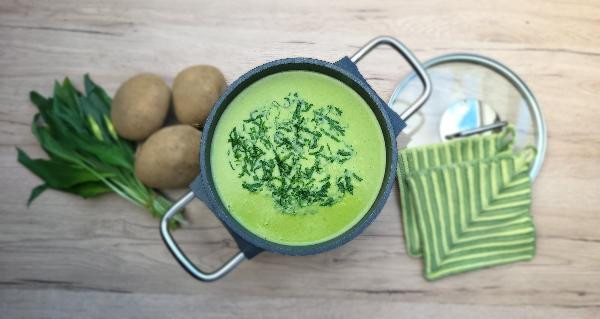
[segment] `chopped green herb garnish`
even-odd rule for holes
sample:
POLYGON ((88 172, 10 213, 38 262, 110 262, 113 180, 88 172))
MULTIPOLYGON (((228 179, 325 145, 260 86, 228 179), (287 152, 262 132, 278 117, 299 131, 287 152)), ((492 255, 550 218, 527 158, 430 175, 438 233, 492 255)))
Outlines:
POLYGON ((320 107, 310 103, 296 92, 289 94, 280 101, 273 101, 266 106, 259 107, 251 112, 241 125, 235 127, 230 131, 228 142, 230 146, 228 153, 230 166, 237 174, 242 181, 241 186, 250 192, 266 191, 271 195, 275 204, 285 213, 295 214, 301 208, 314 205, 321 206, 332 206, 348 194, 353 195, 354 188, 353 181, 361 182, 362 178, 342 166, 355 155, 354 148, 343 140, 347 129, 341 118, 343 112, 341 108, 331 105, 320 107), (323 163, 333 166, 324 170, 323 163))

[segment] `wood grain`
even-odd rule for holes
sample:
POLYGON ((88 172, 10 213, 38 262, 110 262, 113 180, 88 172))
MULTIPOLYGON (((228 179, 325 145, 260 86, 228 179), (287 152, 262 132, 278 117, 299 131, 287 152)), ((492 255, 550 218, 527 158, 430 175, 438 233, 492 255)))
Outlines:
MULTIPOLYGON (((105 318, 190 317, 213 318, 245 317, 288 318, 396 318, 400 317, 529 318, 567 317, 597 318, 600 314, 600 120, 600 1, 417 1, 254 1, 250 2, 174 0, 168 1, 50 1, 7 0, 0 3, 0 300, 1 318, 105 318), (456 276, 431 283, 421 277, 421 262, 405 256, 396 189, 379 217, 360 237, 340 249, 314 256, 296 258, 263 253, 222 280, 211 284, 198 283, 185 274, 167 252, 158 235, 157 221, 114 195, 88 201, 50 190, 28 208, 24 205, 30 190, 40 181, 16 163, 15 145, 35 155, 43 154, 28 128, 35 110, 26 97, 32 88, 49 94, 53 80, 68 76, 78 80, 87 71, 112 94, 121 82, 137 72, 156 72, 171 82, 177 72, 188 65, 205 63, 218 65, 231 82, 252 67, 280 57, 307 56, 332 61, 355 50, 371 38, 384 33, 399 38, 423 60, 440 54, 462 51, 481 53, 506 63, 526 81, 541 103, 548 126, 549 142, 546 161, 534 188, 534 216, 539 238, 536 258, 531 263, 520 263, 456 276)), ((185 250, 205 267, 216 266, 236 251, 233 242, 208 209, 198 202, 189 210, 193 225, 175 233, 185 250)), ((361 62, 360 69, 385 100, 408 69, 391 50, 381 49, 361 62)))

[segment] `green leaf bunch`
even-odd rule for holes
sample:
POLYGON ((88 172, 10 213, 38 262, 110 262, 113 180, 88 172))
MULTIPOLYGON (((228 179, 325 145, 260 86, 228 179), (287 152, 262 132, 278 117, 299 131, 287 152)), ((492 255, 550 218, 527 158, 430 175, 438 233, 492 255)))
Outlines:
MULTIPOLYGON (((114 192, 133 203, 146 209, 155 217, 162 217, 172 204, 169 200, 154 190, 144 185, 134 174, 134 160, 135 144, 118 136, 113 126, 110 116, 111 99, 102 88, 92 81, 89 75, 84 75, 84 92, 76 89, 68 77, 61 83, 55 82, 52 97, 47 98, 34 91, 30 92, 30 99, 39 111, 34 115, 31 127, 33 134, 48 156, 48 159, 32 159, 23 151, 17 148, 19 162, 44 181, 32 190, 28 200, 28 205, 47 189, 54 189, 78 195, 85 198, 96 197, 109 192, 114 192)), ((178 214, 172 221, 171 226, 175 227, 185 222, 182 215, 178 214)))

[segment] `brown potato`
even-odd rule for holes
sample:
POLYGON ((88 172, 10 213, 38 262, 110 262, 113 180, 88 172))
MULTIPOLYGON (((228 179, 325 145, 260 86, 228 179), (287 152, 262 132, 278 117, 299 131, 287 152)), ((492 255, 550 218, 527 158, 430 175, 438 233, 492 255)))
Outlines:
POLYGON ((179 188, 184 187, 192 182, 199 172, 199 151, 201 136, 200 131, 188 125, 175 125, 163 128, 151 135, 138 149, 135 160, 135 174, 145 185, 156 188, 179 188))
POLYGON ((200 65, 187 68, 180 72, 176 77, 173 84, 173 101, 175 114, 179 122, 192 125, 203 126, 210 111, 214 104, 224 91, 227 86, 224 76, 216 67, 208 65, 200 65))
POLYGON ((168 86, 159 76, 152 74, 138 74, 124 82, 117 91, 112 102, 111 111, 111 119, 118 134, 126 139, 137 141, 143 140, 159 129, 163 124, 167 114, 170 101, 170 91, 168 86))

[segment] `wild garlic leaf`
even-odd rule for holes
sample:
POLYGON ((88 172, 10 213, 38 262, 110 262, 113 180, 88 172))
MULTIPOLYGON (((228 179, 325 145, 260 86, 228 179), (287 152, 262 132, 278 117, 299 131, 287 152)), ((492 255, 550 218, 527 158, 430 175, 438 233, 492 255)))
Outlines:
POLYGON ((97 87, 97 86, 91 79, 87 73, 85 76, 84 74, 84 86, 86 95, 90 95, 97 87))
POLYGON ((30 94, 30 99, 34 105, 38 108, 39 111, 43 112, 47 112, 49 108, 52 104, 50 100, 45 98, 37 92, 35 91, 31 91, 30 94))
POLYGON ((112 191, 112 189, 102 182, 85 182, 73 186, 64 190, 66 191, 83 197, 84 198, 89 198, 98 196, 112 191))
POLYGON ((97 158, 100 162, 111 165, 123 168, 130 171, 133 171, 133 157, 128 154, 123 153, 118 145, 103 143, 100 141, 95 141, 90 138, 86 138, 82 139, 75 139, 74 142, 79 150, 86 153, 90 156, 97 158))
POLYGON ((32 159, 25 153, 21 149, 17 148, 18 156, 18 161, 43 180, 52 188, 66 189, 83 182, 96 181, 100 181, 99 177, 84 169, 67 162, 56 160, 32 159))
POLYGON ((35 187, 31 192, 27 202, 27 206, 28 206, 40 195, 47 189, 49 188, 47 184, 44 183, 35 187))
POLYGON ((110 109, 111 102, 111 98, 106 94, 105 90, 92 81, 88 74, 87 73, 84 77, 84 84, 86 91, 86 95, 89 96, 96 96, 101 100, 108 110, 110 109))
POLYGON ((78 95, 80 95, 72 85, 68 78, 63 81, 62 87, 58 82, 55 82, 54 93, 55 99, 60 100, 67 107, 74 110, 77 110, 77 104, 76 100, 78 95))
POLYGON ((71 162, 78 162, 79 160, 77 154, 74 150, 74 145, 70 143, 60 143, 51 135, 50 131, 47 127, 43 127, 36 123, 40 114, 36 114, 34 117, 34 122, 32 125, 32 132, 42 147, 48 154, 52 158, 59 158, 66 161, 71 162))

